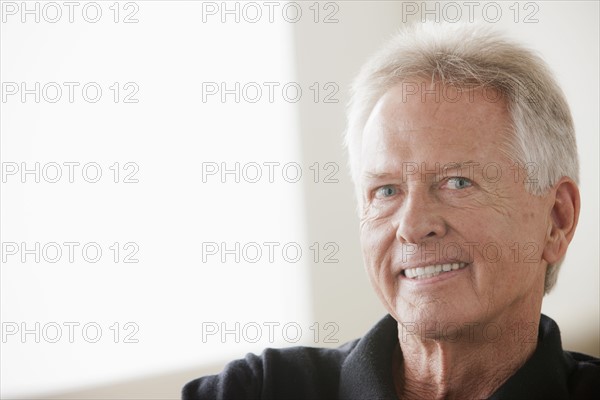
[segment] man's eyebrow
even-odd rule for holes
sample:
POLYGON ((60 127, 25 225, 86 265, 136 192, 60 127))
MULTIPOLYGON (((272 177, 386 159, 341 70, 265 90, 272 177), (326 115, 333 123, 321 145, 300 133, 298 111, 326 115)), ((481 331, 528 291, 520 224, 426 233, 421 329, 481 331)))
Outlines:
POLYGON ((387 178, 393 175, 394 174, 383 172, 384 173, 379 173, 367 171, 363 173, 363 178, 368 179, 373 179, 377 180, 378 179, 382 179, 387 178))
POLYGON ((481 164, 477 162, 472 160, 468 161, 458 162, 451 162, 447 163, 442 166, 441 171, 443 173, 447 172, 448 170, 461 169, 465 167, 474 167, 481 164))
MULTIPOLYGON (((445 175, 450 170, 460 170, 464 168, 473 168, 481 164, 472 160, 456 162, 449 162, 440 167, 433 167, 429 164, 425 162, 420 163, 412 162, 406 162, 417 168, 416 170, 411 169, 405 171, 402 167, 400 170, 400 175, 408 171, 412 171, 408 174, 413 175, 412 170, 415 173, 430 173, 438 168, 441 175, 445 175)), ((372 180, 377 180, 390 178, 398 175, 398 173, 384 172, 377 172, 365 171, 362 175, 363 179, 372 180)))

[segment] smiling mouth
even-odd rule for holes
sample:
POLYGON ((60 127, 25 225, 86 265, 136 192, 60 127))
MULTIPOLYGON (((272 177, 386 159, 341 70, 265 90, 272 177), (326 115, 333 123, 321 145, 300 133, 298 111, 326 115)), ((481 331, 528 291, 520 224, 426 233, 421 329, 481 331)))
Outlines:
POLYGON ((453 263, 439 264, 421 267, 406 269, 403 272, 406 277, 412 279, 424 279, 434 277, 443 273, 457 270, 465 268, 469 264, 461 262, 459 263, 453 263))

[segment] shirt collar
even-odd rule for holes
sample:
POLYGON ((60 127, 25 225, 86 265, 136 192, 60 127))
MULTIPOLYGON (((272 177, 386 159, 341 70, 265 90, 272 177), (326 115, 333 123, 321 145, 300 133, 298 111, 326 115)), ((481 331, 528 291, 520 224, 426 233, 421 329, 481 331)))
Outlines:
POLYGON ((562 346, 559 327, 552 319, 542 314, 538 334, 538 344, 533 354, 519 370, 513 375, 491 396, 490 400, 510 399, 515 397, 531 399, 544 399, 569 398, 567 378, 574 367, 573 362, 565 357, 562 346))
MULTIPOLYGON (((388 314, 373 327, 357 344, 348 356, 342 366, 339 393, 340 398, 361 400, 366 398, 389 399, 397 399, 392 376, 392 357, 394 349, 398 342, 398 334, 397 321, 388 314)), ((538 344, 533 354, 519 370, 513 375, 491 396, 489 400, 495 400, 521 398, 534 399, 563 398, 568 397, 567 377, 574 366, 564 355, 562 348, 559 328, 552 319, 542 314, 538 332, 538 344)))
POLYGON ((357 344, 348 356, 342 366, 339 395, 340 399, 361 400, 374 398, 381 399, 397 399, 395 392, 392 375, 392 359, 393 351, 398 341, 397 321, 388 314, 373 327, 357 344))

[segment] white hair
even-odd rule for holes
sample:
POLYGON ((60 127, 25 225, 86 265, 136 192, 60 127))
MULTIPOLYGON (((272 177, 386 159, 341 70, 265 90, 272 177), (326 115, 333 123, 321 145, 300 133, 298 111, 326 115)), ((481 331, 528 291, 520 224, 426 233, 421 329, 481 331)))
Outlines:
MULTIPOLYGON (((522 166, 528 165, 536 168, 534 178, 524 184, 528 192, 537 195, 542 195, 565 175, 578 183, 579 166, 573 122, 565 97, 544 61, 530 50, 505 38, 497 32, 478 24, 438 24, 426 23, 412 25, 400 31, 364 65, 352 85, 345 138, 352 179, 358 189, 359 182, 360 151, 364 127, 376 103, 388 89, 410 78, 422 78, 463 89, 478 87, 495 89, 506 99, 514 134, 502 151, 522 166)), ((548 266, 545 281, 545 293, 549 292, 556 282, 561 262, 548 266)))

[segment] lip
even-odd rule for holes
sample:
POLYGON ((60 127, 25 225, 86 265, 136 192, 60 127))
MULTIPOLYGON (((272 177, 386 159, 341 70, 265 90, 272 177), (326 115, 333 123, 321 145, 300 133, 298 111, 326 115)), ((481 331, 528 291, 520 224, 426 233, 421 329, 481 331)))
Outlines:
POLYGON ((440 260, 435 260, 434 263, 424 261, 412 264, 406 264, 400 268, 400 272, 404 273, 404 270, 409 269, 434 265, 447 264, 459 263, 470 264, 472 261, 453 259, 438 259, 440 260))
MULTIPOLYGON (((422 285, 433 284, 447 280, 457 276, 469 269, 472 265, 472 263, 462 262, 466 264, 465 267, 455 270, 444 272, 436 276, 428 278, 415 279, 409 278, 405 275, 404 270, 419 267, 424 267, 433 264, 427 263, 423 263, 412 266, 407 267, 402 269, 398 275, 398 278, 403 281, 413 285, 422 285)), ((440 262, 435 264, 453 263, 450 261, 445 262, 440 262)), ((455 263, 458 261, 452 261, 455 263)))

